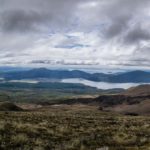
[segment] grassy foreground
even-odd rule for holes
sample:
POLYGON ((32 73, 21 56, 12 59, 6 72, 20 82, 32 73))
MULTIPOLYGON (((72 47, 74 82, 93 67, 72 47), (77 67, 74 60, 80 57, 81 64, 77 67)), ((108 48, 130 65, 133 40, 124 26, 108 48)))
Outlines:
POLYGON ((115 114, 101 112, 95 108, 86 107, 80 106, 65 106, 63 107, 52 107, 37 111, 25 112, 0 112, 0 149, 3 150, 150 150, 150 117, 134 116, 123 116, 115 114))

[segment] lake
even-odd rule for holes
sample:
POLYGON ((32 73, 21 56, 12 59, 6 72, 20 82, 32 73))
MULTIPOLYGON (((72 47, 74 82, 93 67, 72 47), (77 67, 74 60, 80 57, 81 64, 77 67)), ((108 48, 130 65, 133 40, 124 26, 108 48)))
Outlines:
POLYGON ((96 82, 83 79, 77 78, 72 78, 70 79, 65 79, 61 80, 61 82, 66 83, 78 83, 93 87, 95 87, 99 89, 109 89, 120 88, 127 89, 131 87, 137 86, 145 83, 115 83, 101 82, 96 82))

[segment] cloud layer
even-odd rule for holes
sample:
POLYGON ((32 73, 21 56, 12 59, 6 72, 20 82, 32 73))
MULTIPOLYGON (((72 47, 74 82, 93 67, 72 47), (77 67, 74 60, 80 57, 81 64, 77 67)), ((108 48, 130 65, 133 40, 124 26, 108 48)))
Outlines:
POLYGON ((90 65, 116 67, 133 67, 150 68, 150 1, 148 0, 96 0, 22 0, 0 0, 0 65, 19 65, 23 66, 38 65, 44 66, 57 65, 90 65))

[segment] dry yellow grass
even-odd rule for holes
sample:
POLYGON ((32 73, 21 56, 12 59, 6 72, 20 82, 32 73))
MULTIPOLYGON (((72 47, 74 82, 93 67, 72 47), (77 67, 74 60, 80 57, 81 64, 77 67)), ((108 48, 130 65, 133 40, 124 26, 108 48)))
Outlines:
POLYGON ((107 112, 102 112, 98 110, 96 106, 74 105, 70 106, 64 105, 59 106, 53 106, 40 109, 36 111, 26 112, 6 112, 0 112, 0 149, 5 150, 26 150, 31 149, 35 150, 39 149, 46 150, 95 150, 100 149, 105 147, 111 150, 148 150, 150 146, 150 118, 145 116, 132 117, 130 116, 124 116, 113 113, 107 112))

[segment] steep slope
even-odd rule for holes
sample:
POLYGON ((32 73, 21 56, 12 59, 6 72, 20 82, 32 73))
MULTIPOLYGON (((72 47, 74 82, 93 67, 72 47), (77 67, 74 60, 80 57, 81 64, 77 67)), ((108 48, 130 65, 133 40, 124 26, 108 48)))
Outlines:
POLYGON ((8 102, 0 102, 0 111, 22 111, 23 109, 19 107, 12 103, 8 102))

